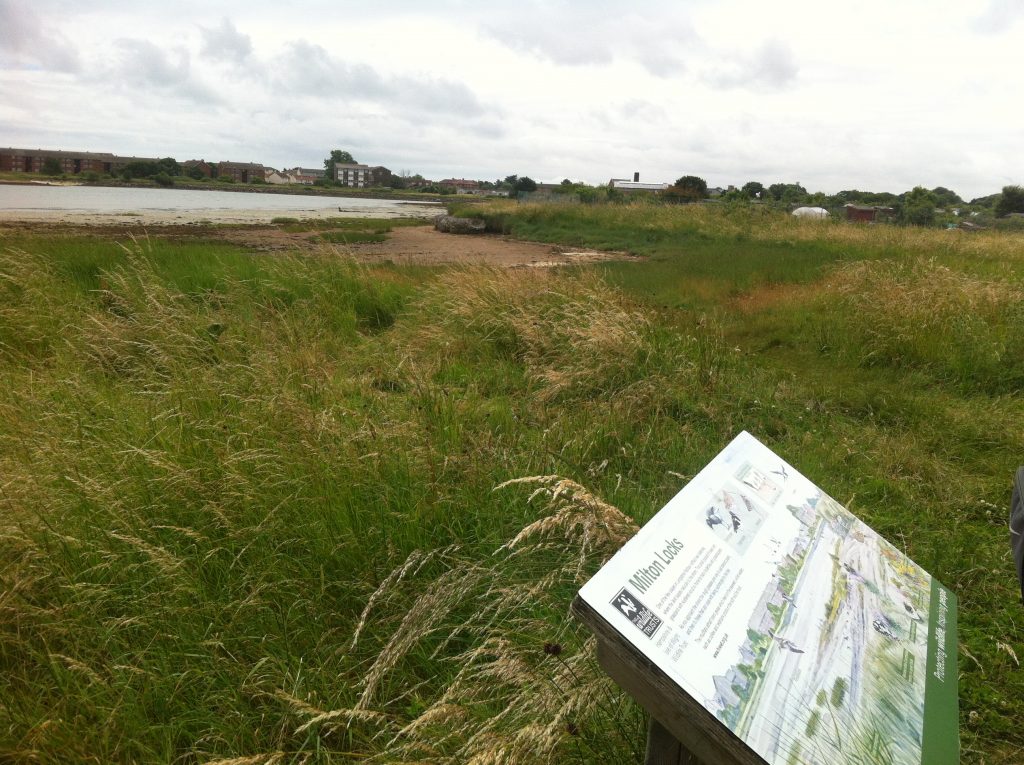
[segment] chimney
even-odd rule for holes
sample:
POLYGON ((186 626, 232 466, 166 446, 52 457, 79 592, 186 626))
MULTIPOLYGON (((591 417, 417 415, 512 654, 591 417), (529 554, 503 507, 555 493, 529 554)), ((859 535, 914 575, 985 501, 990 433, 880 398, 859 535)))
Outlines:
POLYGON ((633 177, 633 182, 639 182, 639 179, 640 175, 638 171, 635 171, 633 177))

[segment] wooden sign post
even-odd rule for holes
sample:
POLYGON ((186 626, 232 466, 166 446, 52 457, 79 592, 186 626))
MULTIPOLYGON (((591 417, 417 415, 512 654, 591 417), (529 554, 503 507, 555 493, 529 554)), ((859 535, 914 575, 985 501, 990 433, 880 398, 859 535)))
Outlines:
POLYGON ((679 765, 953 765, 959 761, 956 667, 956 596, 750 435, 743 432, 580 589, 573 611, 596 635, 600 666, 651 715, 646 762, 679 765))

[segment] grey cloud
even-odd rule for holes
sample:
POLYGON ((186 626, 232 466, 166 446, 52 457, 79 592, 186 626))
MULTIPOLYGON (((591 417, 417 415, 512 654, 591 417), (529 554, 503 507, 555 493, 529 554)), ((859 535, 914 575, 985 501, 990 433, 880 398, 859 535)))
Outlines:
POLYGON ((775 90, 783 88, 795 81, 799 71, 799 67, 791 50, 785 43, 775 40, 764 42, 752 55, 740 55, 731 60, 725 60, 717 64, 714 69, 708 70, 701 77, 706 82, 717 87, 730 88, 763 89, 775 90))
POLYGON ((445 113, 461 117, 476 117, 484 114, 485 110, 473 92, 464 84, 440 79, 404 76, 384 76, 367 64, 349 63, 336 58, 321 46, 302 41, 289 43, 286 51, 272 69, 275 89, 287 93, 299 93, 333 99, 342 104, 346 100, 360 100, 387 105, 397 112, 405 110, 445 113))
POLYGON ((586 4, 556 3, 530 3, 527 9, 517 8, 515 14, 502 19, 485 21, 481 26, 485 34, 509 48, 567 66, 608 65, 616 59, 633 60, 657 77, 671 77, 684 71, 686 54, 700 45, 699 36, 686 19, 674 17, 671 8, 650 9, 644 14, 623 14, 620 6, 605 2, 586 4))
POLYGON ((210 60, 238 63, 244 62, 250 55, 253 49, 251 38, 247 35, 239 32, 229 19, 223 18, 219 27, 213 28, 200 27, 203 40, 200 54, 210 60))
POLYGON ((39 15, 18 0, 0 0, 0 66, 16 65, 41 67, 48 70, 74 72, 80 69, 80 58, 77 48, 60 33, 48 31, 49 25, 43 23, 39 15))
POLYGON ((114 43, 117 54, 113 72, 114 80, 117 84, 143 88, 151 88, 199 102, 212 103, 221 100, 215 92, 192 75, 189 52, 182 48, 174 49, 173 56, 149 41, 136 39, 118 39, 114 43))
POLYGON ((990 0, 987 8, 983 13, 972 20, 971 25, 974 30, 986 34, 997 34, 1006 31, 1012 27, 1018 19, 1024 17, 1024 7, 1019 0, 990 0))

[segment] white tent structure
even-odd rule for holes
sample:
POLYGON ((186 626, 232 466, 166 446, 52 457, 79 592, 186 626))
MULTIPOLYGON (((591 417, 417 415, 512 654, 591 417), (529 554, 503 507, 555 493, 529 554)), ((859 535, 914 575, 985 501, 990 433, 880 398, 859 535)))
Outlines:
POLYGON ((791 215, 802 218, 823 219, 829 217, 828 211, 820 207, 811 207, 806 206, 795 209, 791 215))

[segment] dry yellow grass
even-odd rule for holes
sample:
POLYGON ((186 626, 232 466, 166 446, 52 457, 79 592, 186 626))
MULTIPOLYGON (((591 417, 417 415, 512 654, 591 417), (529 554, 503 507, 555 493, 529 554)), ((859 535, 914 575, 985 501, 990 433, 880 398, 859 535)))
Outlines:
POLYGON ((591 274, 571 280, 545 270, 505 270, 477 268, 450 271, 427 290, 421 306, 438 318, 424 333, 431 335, 434 346, 442 349, 454 340, 481 342, 497 353, 524 363, 542 398, 551 399, 561 395, 599 390, 615 391, 637 378, 649 345, 650 321, 644 312, 623 302, 621 295, 591 274))
MULTIPOLYGON (((389 738, 372 762, 499 763, 555 763, 568 747, 592 747, 596 738, 621 725, 620 693, 596 664, 594 640, 570 620, 552 634, 543 613, 566 608, 565 594, 580 586, 592 569, 609 557, 636 532, 636 523, 574 481, 554 476, 536 476, 507 481, 494 489, 506 491, 523 484, 533 489, 527 501, 544 499, 544 512, 501 546, 488 564, 472 563, 446 550, 443 572, 416 598, 367 671, 362 697, 355 708, 326 712, 306 707, 302 731, 323 724, 368 722, 389 738), (381 696, 384 681, 413 652, 431 644, 433 655, 443 654, 436 641, 446 645, 455 640, 472 646, 450 661, 456 673, 413 717, 387 716, 383 710, 396 709, 396 699, 381 696)), ((374 596, 374 608, 385 608, 389 599, 400 597, 403 583, 425 564, 426 556, 416 552, 392 573, 374 596)), ((369 606, 361 621, 371 617, 369 606)))

